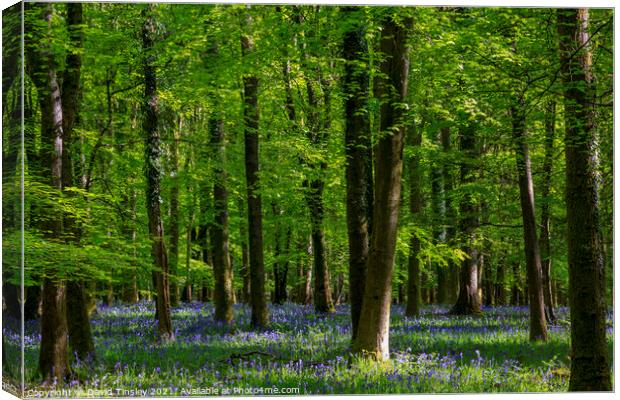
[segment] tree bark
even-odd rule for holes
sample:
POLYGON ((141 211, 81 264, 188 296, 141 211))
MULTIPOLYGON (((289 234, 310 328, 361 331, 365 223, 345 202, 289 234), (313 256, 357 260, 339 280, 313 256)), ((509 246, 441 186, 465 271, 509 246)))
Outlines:
POLYGON ((554 323, 557 319, 554 311, 551 280, 551 262, 550 239, 550 200, 551 176, 553 165, 553 156, 555 132, 555 100, 549 102, 545 110, 545 151, 542 174, 543 174, 542 181, 541 195, 542 199, 541 212, 541 224, 539 240, 541 256, 541 260, 543 284, 543 291, 545 307, 545 314, 548 323, 554 323))
MULTIPOLYGON (((178 268, 180 227, 179 204, 179 184, 178 171, 179 167, 178 163, 179 153, 179 135, 182 128, 182 120, 179 116, 179 129, 172 128, 172 137, 170 149, 170 181, 169 220, 169 244, 168 255, 169 273, 176 278, 178 268)), ((170 302, 172 307, 178 305, 179 299, 179 290, 178 286, 174 280, 169 282, 170 289, 170 302)))
POLYGON ((567 238, 569 275, 569 298, 571 329, 571 373, 569 391, 612 391, 606 338, 604 262, 602 248, 598 196, 597 154, 592 66, 592 56, 589 48, 588 9, 561 9, 557 11, 558 23, 559 47, 564 96, 566 176, 567 238))
MULTIPOLYGON (((247 228, 244 222, 242 220, 239 225, 240 243, 242 254, 242 262, 241 273, 243 282, 242 291, 242 301, 247 304, 251 304, 250 287, 250 273, 248 248, 247 239, 247 228)), ((243 215, 247 215, 245 209, 243 200, 239 199, 238 204, 239 210, 243 215)))
POLYGON ((525 106, 523 95, 519 95, 511 109, 513 132, 516 148, 516 159, 519 184, 520 200, 522 213, 528 287, 528 292, 530 311, 530 341, 547 341, 547 330, 545 317, 542 278, 542 271, 536 225, 534 197, 534 190, 531 169, 531 165, 527 140, 525 106))
POLYGON ((352 341, 355 341, 364 294, 366 271, 370 237, 370 221, 372 213, 372 156, 370 122, 368 117, 369 75, 365 68, 358 66, 367 58, 368 46, 365 37, 365 27, 362 20, 358 22, 357 7, 343 7, 342 11, 347 14, 348 22, 356 21, 343 36, 343 54, 346 61, 344 78, 345 104, 345 138, 347 197, 347 224, 349 255, 349 290, 351 309, 352 333, 352 341))
MULTIPOLYGON (((244 122, 245 156, 248 208, 249 248, 251 282, 250 286, 252 311, 251 322, 254 327, 266 327, 269 321, 265 292, 265 279, 263 253, 262 206, 259 177, 259 138, 258 79, 255 75, 250 74, 243 76, 244 122)), ((241 37, 241 45, 244 58, 254 52, 254 42, 250 32, 252 28, 252 17, 248 12, 245 17, 245 31, 241 37)))
MULTIPOLYGON (((453 175, 450 166, 450 161, 444 163, 442 170, 443 188, 445 203, 445 217, 443 221, 445 227, 445 242, 449 244, 453 241, 456 235, 456 215, 453 197, 453 175)), ((458 288, 458 282, 459 268, 454 262, 449 261, 446 273, 446 281, 447 291, 446 302, 451 303, 455 302, 457 298, 458 288)), ((446 126, 440 129, 440 137, 442 149, 444 157, 450 156, 451 150, 451 145, 450 128, 446 126)))
MULTIPOLYGON (((446 239, 445 218, 445 200, 443 184, 443 171, 444 167, 441 162, 435 161, 432 165, 430 173, 431 185, 431 202, 433 221, 433 237, 436 244, 444 243, 446 239)), ((436 300, 438 304, 445 304, 448 302, 449 292, 448 284, 449 274, 449 270, 444 266, 437 264, 435 270, 437 277, 437 296, 436 300)), ((441 146, 441 130, 439 130, 435 136, 434 140, 437 145, 441 146)))
POLYGON ((153 49, 156 32, 156 22, 154 16, 155 5, 151 4, 144 11, 145 22, 142 28, 142 46, 144 54, 143 67, 145 91, 143 109, 144 114, 142 127, 145 137, 146 205, 149 223, 149 232, 152 243, 152 255, 155 266, 153 273, 154 282, 156 290, 156 319, 158 323, 158 336, 162 343, 174 339, 170 313, 169 276, 167 255, 164 240, 164 229, 160 211, 161 198, 160 191, 162 149, 160 134, 158 128, 158 103, 156 71, 155 62, 156 56, 153 49))
POLYGON ((213 241, 213 266, 215 282, 214 292, 215 314, 215 320, 230 324, 233 320, 233 295, 232 272, 229 255, 228 201, 227 176, 226 169, 224 121, 218 116, 213 115, 209 120, 209 129, 211 133, 211 144, 214 163, 213 206, 215 221, 211 229, 211 237, 213 241))
POLYGON ((380 360, 389 359, 389 326, 392 280, 401 189, 402 165, 402 155, 405 136, 404 109, 402 105, 406 98, 409 67, 409 50, 407 44, 407 31, 412 23, 411 18, 404 18, 399 24, 394 20, 394 16, 386 16, 382 23, 383 29, 380 44, 380 52, 387 56, 381 61, 380 70, 383 76, 379 80, 377 87, 378 98, 382 100, 380 125, 381 131, 375 153, 375 195, 373 211, 373 230, 367 263, 367 272, 365 289, 356 341, 353 344, 353 351, 380 360))
MULTIPOLYGON (((410 148, 414 153, 410 158, 408 163, 409 183, 409 211, 411 218, 413 224, 418 224, 422 208, 421 178, 420 159, 420 149, 422 141, 422 137, 421 132, 412 125, 412 131, 410 132, 408 142, 410 148)), ((421 300, 421 287, 422 281, 421 276, 419 255, 421 246, 420 240, 414 232, 410 237, 408 264, 408 276, 406 316, 416 316, 420 314, 421 300)))
MULTIPOLYGON (((463 196, 460 205, 459 229, 462 233, 465 241, 461 250, 468 256, 461 262, 459 292, 456 304, 452 308, 451 312, 458 315, 477 314, 481 312, 478 291, 478 266, 479 256, 478 249, 474 246, 476 229, 479 224, 477 208, 471 193, 465 192, 463 196)), ((475 178, 473 165, 476 155, 476 143, 475 126, 461 126, 460 146, 465 158, 460 165, 460 177, 462 186, 473 182, 475 178)))
MULTIPOLYGON (((54 10, 52 4, 34 4, 26 7, 38 12, 38 16, 43 22, 41 29, 45 32, 36 31, 27 53, 32 70, 31 77, 37 88, 41 115, 41 166, 49 165, 45 175, 51 178, 49 184, 58 191, 62 190, 63 119, 60 88, 57 77, 56 67, 50 43, 51 22, 54 10)), ((45 273, 42 290, 41 341, 39 357, 39 369, 44 380, 51 383, 55 378, 59 382, 63 382, 70 372, 67 355, 68 330, 66 312, 66 282, 56 268, 49 268, 45 273)), ((63 215, 60 211, 48 215, 44 222, 47 237, 52 240, 62 240, 63 215)))

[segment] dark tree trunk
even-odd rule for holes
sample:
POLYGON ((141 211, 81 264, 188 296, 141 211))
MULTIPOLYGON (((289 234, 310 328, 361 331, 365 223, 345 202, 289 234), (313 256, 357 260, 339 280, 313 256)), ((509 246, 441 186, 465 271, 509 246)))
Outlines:
MULTIPOLYGON (((292 233, 290 227, 287 229, 284 244, 284 250, 282 247, 282 243, 280 235, 282 228, 278 222, 276 225, 275 251, 274 253, 276 260, 274 264, 274 295, 273 302, 276 304, 283 304, 287 299, 287 284, 288 266, 289 264, 288 257, 285 261, 282 256, 288 256, 291 238, 292 233)), ((276 205, 272 203, 274 215, 279 215, 280 211, 276 205)))
MULTIPOLYGON (((330 313, 335 311, 332 298, 331 292, 329 272, 327 261, 326 251, 325 234, 323 226, 324 212, 322 195, 324 187, 324 183, 322 179, 312 179, 307 185, 307 201, 310 212, 311 228, 311 234, 313 254, 314 289, 313 297, 315 310, 320 313, 330 313)), ((322 165, 321 169, 326 169, 322 165)))
MULTIPOLYGON (((58 82, 55 63, 48 35, 51 30, 51 23, 53 12, 53 4, 35 4, 27 6, 37 11, 47 32, 38 39, 33 38, 33 42, 27 50, 28 62, 32 69, 31 77, 37 87, 41 116, 41 166, 48 165, 44 176, 52 177, 48 183, 55 189, 62 190, 63 117, 60 88, 58 82)), ((45 273, 42 290, 41 341, 39 357, 39 369, 44 380, 50 382, 55 379, 62 383, 69 372, 67 353, 68 331, 66 312, 66 285, 56 268, 49 268, 45 273)), ((47 237, 53 240, 61 240, 62 236, 63 216, 62 212, 55 212, 47 215, 43 222, 47 237)))
MULTIPOLYGON (((178 177, 179 137, 182 121, 179 116, 179 130, 172 128, 172 137, 170 149, 170 192, 169 215, 169 247, 168 251, 169 271, 170 275, 176 277, 178 268, 179 250, 179 238, 180 234, 179 229, 180 224, 179 207, 179 179, 178 177)), ((169 282, 170 300, 171 306, 178 306, 179 296, 179 289, 174 279, 169 282)))
MULTIPOLYGON (((76 147, 73 132, 78 113, 79 103, 81 65, 81 56, 78 50, 82 48, 83 39, 82 26, 83 22, 82 11, 82 3, 67 3, 67 22, 71 43, 77 51, 73 51, 68 54, 66 60, 66 69, 63 75, 62 95, 63 129, 62 176, 63 188, 76 186, 73 171, 73 151, 76 147)), ((74 278, 67 283, 66 290, 67 302, 66 306, 68 325, 69 344, 72 353, 82 360, 91 359, 94 355, 94 346, 91 331, 84 284, 74 278)), ((68 215, 63 218, 65 237, 69 240, 79 244, 81 237, 81 231, 73 216, 68 215)))
MULTIPOLYGON (((408 164, 409 190, 409 211, 413 224, 419 224, 419 220, 422 209, 422 200, 421 186, 422 182, 420 164, 420 149, 422 141, 421 131, 411 124, 411 131, 409 134, 408 146, 414 152, 410 157, 408 164)), ((414 232, 410 238, 408 262, 408 275, 406 316, 416 316, 420 314, 421 300, 421 292, 422 280, 421 276, 419 255, 421 246, 420 240, 414 232)), ((428 297, 425 301, 429 302, 428 297)))
MULTIPOLYGON (((305 180, 304 185, 306 200, 310 214, 311 233, 313 256, 314 290, 313 297, 315 310, 320 313, 331 313, 335 311, 331 292, 329 269, 327 260, 324 225, 324 210, 323 201, 324 181, 322 176, 327 167, 325 161, 318 164, 309 164, 313 177, 305 180)), ((310 109, 308 117, 308 138, 313 145, 320 146, 326 142, 328 125, 327 119, 321 124, 319 116, 319 103, 312 81, 307 77, 308 104, 310 109)), ((326 113, 329 114, 329 104, 326 100, 326 113)))
POLYGON ((365 37, 365 27, 356 7, 344 7, 342 11, 347 14, 351 22, 356 21, 344 35, 343 42, 343 51, 346 62, 344 80, 345 102, 345 150, 347 159, 346 168, 347 196, 347 225, 349 252, 349 290, 351 309, 352 331, 352 341, 355 340, 364 294, 366 270, 370 236, 370 226, 372 211, 372 156, 370 124, 367 111, 369 94, 369 75, 365 68, 359 68, 359 63, 367 59, 368 47, 365 37))
POLYGON ((531 165, 527 140, 525 108, 524 98, 520 95, 515 104, 511 107, 513 134, 516 146, 516 156, 523 225, 529 303, 530 309, 530 341, 547 341, 547 330, 545 316, 542 277, 542 271, 536 225, 534 197, 534 190, 531 169, 531 165))
POLYGON ((152 255, 156 270, 153 273, 154 283, 156 291, 156 319, 159 323, 157 328, 159 339, 164 342, 175 339, 171 322, 169 288, 168 280, 169 276, 167 256, 164 240, 164 231, 160 208, 161 198, 160 182, 161 178, 161 160, 162 154, 160 134, 158 128, 158 101, 154 46, 156 33, 156 22, 154 18, 154 11, 155 5, 151 4, 144 11, 145 22, 142 28, 142 44, 144 55, 143 66, 145 93, 144 91, 143 118, 143 130, 145 138, 146 205, 149 223, 149 231, 152 244, 152 255))
POLYGON ((514 261, 512 266, 513 282, 511 290, 511 305, 518 306, 521 302, 521 291, 522 287, 520 271, 520 265, 518 261, 514 261))
MULTIPOLYGON (((242 292, 242 301, 247 304, 250 304, 251 300, 250 293, 250 273, 249 260, 247 238, 247 228, 244 222, 242 220, 239 224, 240 234, 240 243, 242 254, 242 260, 241 273, 243 281, 242 292)), ((238 204, 239 210, 243 215, 247 215, 245 210, 245 206, 243 200, 239 199, 238 204)))
POLYGON ((214 157, 214 170, 213 205, 215 221, 210 231, 213 245, 213 266, 215 282, 214 292, 215 320, 230 324, 233 320, 233 297, 232 268, 230 263, 229 250, 228 205, 227 175, 225 167, 226 160, 225 153, 225 144, 224 121, 217 116, 212 116, 209 120, 209 129, 211 133, 211 144, 214 157))
POLYGON ((495 301, 495 305, 499 306, 503 306, 509 304, 507 303, 506 276, 506 271, 505 260, 503 257, 499 259, 497 266, 496 289, 495 301))
MULTIPOLYGON (((461 250, 468 256, 461 262, 459 292, 457 300, 451 312, 458 315, 476 314, 480 313, 480 301, 478 293, 478 268, 479 256, 478 249, 474 246, 476 229, 479 225, 477 207, 471 194, 466 192, 462 197, 460 208, 459 228, 463 235, 465 242, 461 250)), ((463 185, 473 182, 475 178, 473 165, 476 155, 476 143, 475 128, 470 125, 461 127, 460 146, 465 158, 460 165, 460 178, 463 185)))
POLYGON ((392 280, 401 189, 403 144, 405 139, 404 109, 401 104, 406 100, 409 65, 409 51, 407 43, 407 32, 412 23, 411 18, 406 18, 398 23, 394 20, 394 16, 390 15, 383 20, 383 28, 380 44, 380 50, 386 57, 381 61, 380 70, 382 74, 377 87, 377 97, 382 100, 380 125, 381 135, 376 146, 374 205, 373 210, 373 230, 367 263, 366 285, 356 340, 353 344, 353 351, 381 360, 389 358, 389 327, 392 280))
MULTIPOLYGON (((436 244, 444 243, 446 239, 445 218, 445 203, 442 180, 444 167, 441 162, 433 162, 430 173, 431 185, 431 197, 433 237, 436 244)), ((436 301, 440 304, 447 304, 449 295, 448 292, 448 270, 438 262, 434 269, 437 276, 437 292, 436 301)), ((434 138, 435 143, 440 146, 442 134, 440 129, 434 138)))
POLYGON ((588 9, 562 9, 557 11, 558 21, 559 46, 565 105, 565 127, 567 234, 569 277, 569 298, 571 329, 571 371, 569 391, 612 391, 606 336, 604 269, 598 199, 597 153, 592 65, 592 56, 589 48, 588 9))
MULTIPOLYGON (((456 225, 455 227, 456 215, 453 197, 453 175, 450 167, 451 163, 447 162, 443 166, 442 171, 443 185, 443 189, 445 201, 445 217, 443 221, 445 228, 445 242, 450 245, 456 235, 456 225)), ((455 263, 450 261, 447 268, 446 275, 446 289, 447 293, 446 300, 447 303, 452 303, 456 301, 458 290, 458 267, 455 263)), ((444 156, 450 156, 451 148, 450 127, 442 127, 440 130, 440 137, 442 149, 444 156)))
POLYGON ((553 99, 547 106, 545 112, 545 151, 542 174, 543 172, 541 192, 542 201, 541 210, 541 224, 539 240, 541 256, 541 260, 545 309, 545 314, 548 323, 554 323, 557 319, 554 311, 551 280, 551 263, 550 240, 550 200, 551 178, 553 163, 553 156, 555 132, 555 102, 553 99))
MULTIPOLYGON (((253 75, 245 75, 243 80, 244 120, 245 156, 248 208, 249 246, 250 272, 251 277, 250 286, 252 311, 251 322, 254 327, 266 327, 269 321, 268 311, 265 292, 265 279, 263 253, 262 210, 259 176, 259 137, 258 78, 253 75)), ((254 51, 254 44, 253 39, 249 32, 252 28, 252 18, 249 13, 245 17, 245 32, 241 37, 241 45, 244 56, 254 51)))

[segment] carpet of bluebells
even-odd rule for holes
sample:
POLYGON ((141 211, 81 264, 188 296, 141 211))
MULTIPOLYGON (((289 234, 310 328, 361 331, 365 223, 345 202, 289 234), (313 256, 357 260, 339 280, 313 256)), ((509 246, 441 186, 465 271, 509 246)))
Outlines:
MULTIPOLYGON (((448 316, 446 307, 427 306, 419 318, 406 318, 401 306, 393 306, 390 338, 391 360, 383 363, 375 363, 353 357, 349 353, 350 339, 349 308, 339 305, 335 314, 319 317, 310 306, 291 304, 270 307, 272 325, 266 331, 255 331, 250 328, 250 311, 247 306, 235 305, 236 324, 231 328, 213 321, 213 305, 199 303, 185 304, 172 309, 176 340, 166 344, 157 344, 153 304, 140 303, 134 305, 100 306, 91 319, 97 359, 72 364, 73 377, 69 383, 56 384, 56 388, 68 390, 76 395, 171 396, 221 394, 226 390, 231 394, 267 394, 256 388, 299 388, 299 394, 492 392, 565 391, 568 385, 569 367, 569 336, 566 309, 559 309, 560 322, 550 327, 548 343, 530 343, 528 339, 528 310, 524 307, 499 307, 485 309, 481 316, 469 317, 448 316), (230 392, 231 388, 241 389, 246 392, 230 392)), ((37 372, 38 349, 40 338, 38 321, 26 323, 25 356, 27 388, 36 388, 40 381, 37 372)), ((3 332, 7 360, 19 360, 19 337, 15 322, 4 318, 3 332)), ((608 328, 610 355, 612 347, 611 315, 609 315, 608 328)))

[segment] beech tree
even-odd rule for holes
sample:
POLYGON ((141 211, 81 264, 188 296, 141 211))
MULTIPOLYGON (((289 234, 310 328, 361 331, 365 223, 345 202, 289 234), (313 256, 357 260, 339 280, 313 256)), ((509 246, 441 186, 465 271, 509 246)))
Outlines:
POLYGON ((149 231, 152 243, 152 257, 157 269, 153 271, 153 282, 156 289, 156 319, 158 323, 157 330, 159 338, 163 342, 175 339, 171 321, 168 260, 164 239, 164 231, 160 208, 161 200, 160 183, 162 171, 161 159, 162 155, 161 140, 158 124, 158 113, 157 72, 155 64, 156 56, 153 48, 156 40, 156 34, 155 5, 149 5, 143 11, 144 23, 141 30, 142 46, 144 53, 143 65, 144 83, 143 121, 142 126, 145 144, 145 155, 146 197, 149 226, 149 231))
MULTIPOLYGON (((269 318, 265 295, 265 279, 263 255, 262 208, 261 196, 259 190, 260 186, 259 169, 259 137, 258 78, 249 72, 243 78, 244 118, 244 135, 248 214, 250 277, 250 291, 252 311, 252 325, 259 327, 264 327, 269 323, 269 318)), ((241 36, 241 46, 244 57, 249 57, 254 51, 254 42, 251 34, 252 26, 252 17, 248 8, 244 17, 244 31, 241 36)))
POLYGON ((375 182, 373 214, 373 226, 366 269, 366 282, 356 340, 353 344, 353 351, 381 360, 389 358, 389 325, 392 282, 402 176, 402 154, 406 131, 405 116, 405 100, 407 96, 409 64, 408 32, 413 22, 411 17, 406 17, 397 21, 395 15, 389 14, 383 18, 380 51, 385 55, 380 65, 381 74, 377 87, 378 96, 381 101, 380 133, 375 152, 375 182))
POLYGON ((599 188, 597 144, 591 53, 589 47, 588 23, 589 11, 585 9, 562 9, 557 11, 561 76, 563 84, 565 114, 566 195, 570 317, 571 323, 571 371, 569 391, 607 391, 612 390, 607 352, 605 313, 604 262, 601 244, 601 232, 599 216, 598 192, 599 188))

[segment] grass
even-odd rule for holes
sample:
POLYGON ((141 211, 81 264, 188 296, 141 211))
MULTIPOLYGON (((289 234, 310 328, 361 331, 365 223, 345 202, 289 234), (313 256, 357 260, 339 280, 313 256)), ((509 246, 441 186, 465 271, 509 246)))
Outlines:
MULTIPOLYGON (((232 328, 213 322, 213 305, 199 303, 185 304, 172 310, 176 339, 173 343, 157 344, 153 304, 141 303, 135 305, 101 306, 91 320, 96 350, 96 360, 72 364, 73 376, 69 382, 56 385, 54 389, 64 389, 63 397, 95 395, 150 396, 166 395, 170 396, 224 394, 292 394, 280 392, 284 388, 298 388, 300 394, 524 392, 554 392, 567 390, 569 373, 569 335, 566 322, 551 326, 547 343, 531 343, 528 339, 528 310, 522 307, 502 307, 486 309, 479 317, 457 317, 445 315, 447 308, 436 306, 426 307, 419 318, 406 318, 400 306, 393 306, 390 340, 391 359, 380 364, 352 357, 349 352, 350 332, 348 306, 339 306, 333 315, 317 316, 312 307, 292 304, 271 307, 271 324, 268 330, 257 332, 250 328, 249 307, 235 305, 236 324, 232 328)), ((39 336, 37 320, 26 323, 25 354, 27 391, 33 398, 41 395, 37 370, 39 336)), ((3 327, 7 360, 19 358, 19 336, 14 329, 17 324, 5 318, 3 327)), ((567 309, 559 309, 560 320, 567 320, 567 309)), ((609 356, 613 334, 609 328, 609 356)), ((14 375, 14 369, 5 370, 5 375, 14 375)))

